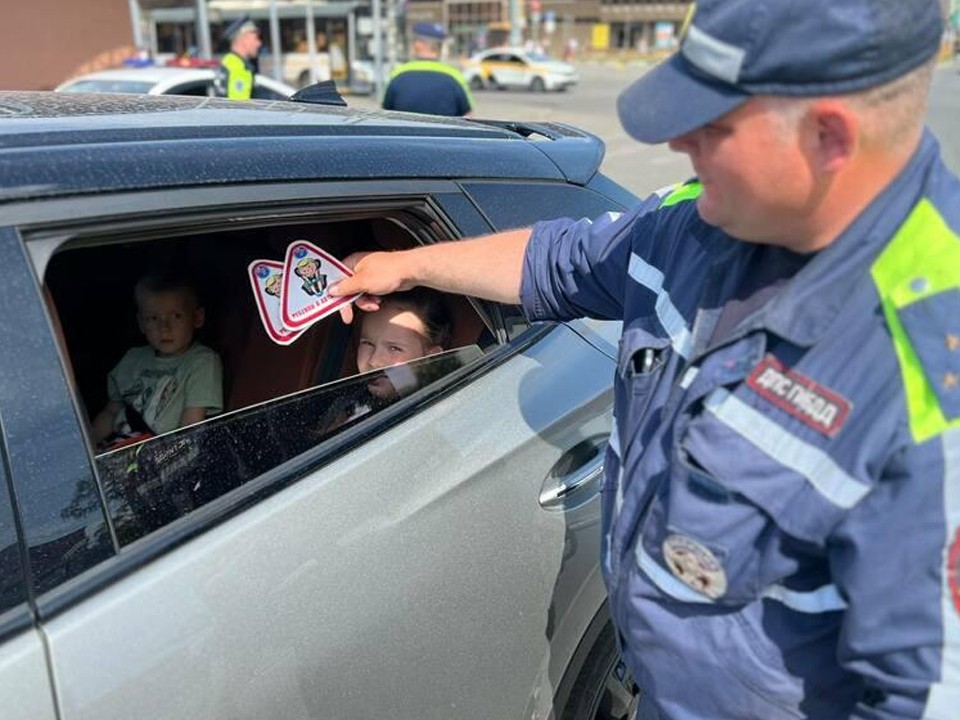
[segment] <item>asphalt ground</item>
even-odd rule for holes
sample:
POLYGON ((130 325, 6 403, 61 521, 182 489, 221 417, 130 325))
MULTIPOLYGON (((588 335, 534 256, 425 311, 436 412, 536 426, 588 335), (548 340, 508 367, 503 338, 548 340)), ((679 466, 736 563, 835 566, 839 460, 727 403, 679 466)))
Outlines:
MULTIPOLYGON (((670 184, 687 179, 693 174, 686 156, 671 152, 665 145, 649 146, 634 141, 621 128, 616 111, 616 100, 620 91, 646 71, 645 65, 610 62, 579 63, 580 83, 575 88, 559 93, 536 93, 528 91, 482 91, 474 93, 475 117, 501 120, 554 121, 568 123, 599 136, 605 143, 606 153, 602 168, 606 175, 641 197, 670 184)), ((927 121, 940 139, 945 158, 954 171, 960 173, 960 60, 942 65, 936 74, 927 121)), ((352 107, 376 107, 376 99, 371 97, 351 96, 347 100, 352 107)))

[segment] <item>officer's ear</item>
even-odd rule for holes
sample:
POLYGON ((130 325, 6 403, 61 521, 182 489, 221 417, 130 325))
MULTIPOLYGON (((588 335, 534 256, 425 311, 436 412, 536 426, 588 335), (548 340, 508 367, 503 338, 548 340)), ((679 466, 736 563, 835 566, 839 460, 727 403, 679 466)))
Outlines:
POLYGON ((861 120, 848 104, 838 99, 823 98, 813 101, 808 108, 808 126, 814 135, 813 141, 816 169, 825 174, 835 174, 844 168, 854 155, 860 139, 861 120))

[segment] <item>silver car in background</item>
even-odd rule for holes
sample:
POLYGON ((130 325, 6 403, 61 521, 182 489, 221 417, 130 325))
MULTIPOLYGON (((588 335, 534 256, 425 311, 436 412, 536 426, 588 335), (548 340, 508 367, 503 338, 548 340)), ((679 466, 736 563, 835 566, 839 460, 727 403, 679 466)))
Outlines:
MULTIPOLYGON (((135 94, 213 96, 216 68, 151 66, 139 68, 121 68, 105 70, 74 77, 55 88, 55 92, 80 93, 131 93, 135 94)), ((254 98, 271 100, 288 99, 296 90, 283 83, 261 74, 256 74, 254 85, 254 98)))

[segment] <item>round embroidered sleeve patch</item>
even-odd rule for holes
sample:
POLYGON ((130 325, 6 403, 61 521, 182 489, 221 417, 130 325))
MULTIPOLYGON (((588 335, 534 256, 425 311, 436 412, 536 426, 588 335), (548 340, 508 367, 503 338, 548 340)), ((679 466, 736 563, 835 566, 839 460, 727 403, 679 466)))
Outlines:
POLYGON ((663 542, 662 549, 667 567, 675 577, 695 591, 712 599, 722 598, 727 589, 727 580, 723 568, 711 550, 690 537, 671 533, 663 542))

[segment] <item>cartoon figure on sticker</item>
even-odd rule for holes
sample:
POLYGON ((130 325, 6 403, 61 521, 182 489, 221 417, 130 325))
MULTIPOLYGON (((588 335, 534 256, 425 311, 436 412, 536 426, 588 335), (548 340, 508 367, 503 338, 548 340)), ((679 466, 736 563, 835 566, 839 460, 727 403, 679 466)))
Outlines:
POLYGON ((283 273, 272 274, 265 282, 264 289, 266 293, 279 298, 281 291, 283 273))
POLYGON ((280 345, 289 345, 301 335, 301 331, 291 332, 284 328, 280 319, 280 312, 284 289, 284 275, 282 263, 269 260, 254 260, 248 267, 248 271, 255 302, 266 333, 272 341, 280 345))
POLYGON ((309 295, 318 295, 323 292, 327 284, 327 275, 320 273, 321 264, 319 260, 305 257, 298 262, 294 271, 303 281, 301 289, 309 295))
POLYGON ((287 247, 283 265, 277 269, 283 272, 282 284, 280 294, 280 322, 289 331, 303 330, 347 304, 354 301, 357 297, 331 297, 326 289, 351 274, 351 270, 329 253, 305 240, 296 240, 287 247))

